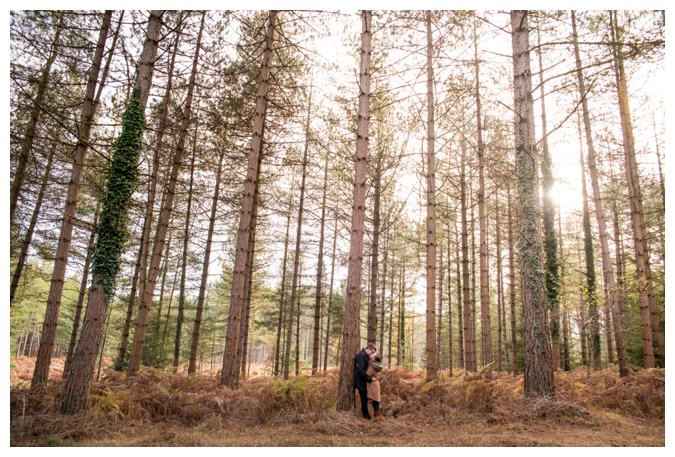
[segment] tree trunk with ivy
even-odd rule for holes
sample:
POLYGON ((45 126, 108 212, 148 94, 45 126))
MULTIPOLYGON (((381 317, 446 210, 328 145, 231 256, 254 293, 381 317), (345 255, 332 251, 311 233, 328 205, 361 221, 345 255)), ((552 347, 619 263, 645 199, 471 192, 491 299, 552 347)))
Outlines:
POLYGON ((619 366, 620 376, 628 376, 628 370, 623 335, 624 331, 620 315, 614 272, 608 240, 609 236, 604 211, 604 204, 600 188, 599 175, 596 163, 596 154, 587 99, 586 81, 584 77, 582 67, 577 36, 576 15, 572 10, 571 17, 577 81, 581 104, 584 130, 586 141, 588 165, 592 190, 600 243, 603 268, 603 277, 608 293, 606 299, 606 304, 612 312, 612 319, 619 366))
POLYGON ((125 112, 122 124, 122 131, 116 145, 108 175, 92 263, 92 282, 83 324, 75 355, 64 388, 60 406, 61 413, 71 415, 79 413, 87 407, 94 369, 104 327, 107 306, 112 296, 124 246, 128 237, 127 227, 129 202, 138 182, 138 162, 145 125, 144 111, 151 86, 155 60, 162 23, 163 10, 153 10, 150 14, 146 38, 141 56, 136 84, 125 112))
POLYGON ((360 337, 360 305, 363 253, 363 240, 365 220, 367 165, 371 90, 370 83, 372 40, 372 11, 362 11, 362 24, 359 86, 359 96, 356 145, 350 248, 347 279, 347 301, 343 320, 338 391, 336 406, 338 411, 348 411, 352 409, 355 400, 354 379, 354 358, 359 349, 360 337))
POLYGON ((80 186, 85 164, 93 122, 96 110, 95 94, 106 41, 111 22, 112 11, 108 10, 104 14, 91 68, 88 73, 88 78, 78 127, 79 134, 73 157, 73 161, 60 231, 56 250, 50 287, 37 357, 31 384, 31 389, 39 387, 47 382, 56 335, 56 330, 61 302, 73 230, 76 219, 76 209, 79 198, 80 186))
MULTIPOLYGON (((148 252, 151 244, 151 233, 160 163, 160 153, 162 149, 164 135, 166 130, 170 101, 170 97, 173 85, 173 77, 175 60, 181 33, 180 27, 177 27, 173 50, 168 64, 166 89, 163 97, 158 121, 157 134, 151 165, 150 175, 148 183, 148 195, 145 210, 144 220, 139 243, 140 248, 135 269, 133 286, 126 312, 116 359, 114 363, 115 369, 120 371, 125 368, 127 360, 127 353, 130 331, 137 298, 142 298, 146 281, 148 252)), ((181 20, 179 16, 179 25, 181 20)))
POLYGON ((520 216, 520 235, 521 277, 524 317, 523 327, 525 358, 524 392, 527 397, 548 397, 554 394, 553 372, 548 330, 546 292, 543 264, 541 256, 542 250, 538 220, 539 202, 537 186, 538 178, 538 161, 535 140, 529 45, 529 29, 527 21, 528 11, 512 10, 511 17, 513 59, 516 147, 516 167, 520 216))
POLYGON ((600 335, 599 316, 597 302, 595 264, 593 248, 593 240, 591 231, 590 216, 586 183, 585 165, 583 157, 583 152, 580 151, 580 159, 583 209, 582 210, 582 223, 584 235, 585 273, 586 278, 585 301, 588 311, 588 318, 590 321, 590 348, 593 368, 598 371, 601 367, 601 358, 600 335))
POLYGON ((537 53, 539 68, 539 82, 542 130, 542 153, 541 162, 543 187, 542 192, 543 220, 547 299, 550 315, 550 331, 551 337, 553 370, 560 369, 560 315, 559 311, 560 301, 559 283, 560 279, 557 252, 557 240, 554 226, 555 216, 551 192, 554 182, 552 171, 552 165, 548 142, 547 119, 546 115, 544 70, 541 46, 541 34, 538 22, 537 27, 537 53))

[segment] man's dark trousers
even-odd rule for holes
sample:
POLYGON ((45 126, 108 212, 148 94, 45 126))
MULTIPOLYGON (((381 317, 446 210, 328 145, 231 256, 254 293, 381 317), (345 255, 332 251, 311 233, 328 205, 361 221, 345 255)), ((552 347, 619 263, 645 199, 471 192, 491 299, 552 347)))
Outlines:
POLYGON ((361 403, 361 406, 363 417, 367 419, 371 419, 371 417, 368 411, 368 406, 367 389, 358 389, 359 394, 361 403))

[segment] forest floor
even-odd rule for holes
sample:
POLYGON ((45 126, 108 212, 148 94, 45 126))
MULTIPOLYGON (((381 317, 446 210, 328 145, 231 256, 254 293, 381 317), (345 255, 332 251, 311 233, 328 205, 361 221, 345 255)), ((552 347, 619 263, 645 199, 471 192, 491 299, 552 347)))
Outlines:
POLYGON ((362 420, 353 412, 335 412, 338 372, 334 369, 313 377, 302 376, 286 382, 261 376, 242 381, 239 389, 234 391, 218 385, 217 376, 176 374, 149 369, 128 380, 123 374, 105 370, 92 389, 91 406, 85 413, 75 416, 63 416, 58 413, 58 404, 63 385, 60 379, 62 361, 55 360, 49 386, 37 392, 28 391, 34 359, 20 358, 12 361, 10 381, 10 445, 15 446, 260 446, 268 447, 289 446, 575 446, 665 446, 665 370, 640 370, 621 380, 614 369, 588 373, 585 369, 556 373, 556 394, 554 398, 533 400, 523 397, 523 377, 500 372, 466 373, 456 370, 451 378, 445 371, 437 382, 424 383, 424 372, 385 368, 381 376, 384 421, 376 423, 362 420))

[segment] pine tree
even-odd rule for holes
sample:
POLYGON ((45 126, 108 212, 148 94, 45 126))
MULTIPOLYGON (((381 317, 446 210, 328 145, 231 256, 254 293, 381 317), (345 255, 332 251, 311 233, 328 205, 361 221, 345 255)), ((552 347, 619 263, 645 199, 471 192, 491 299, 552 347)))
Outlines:
POLYGON ((532 397, 554 395, 553 371, 549 341, 545 282, 541 255, 542 249, 537 218, 539 209, 537 185, 538 175, 538 159, 535 144, 533 106, 529 46, 528 12, 513 10, 511 14, 511 21, 513 52, 514 95, 516 119, 516 170, 518 182, 518 198, 520 214, 520 236, 521 278, 524 313, 525 383, 525 395, 532 397))

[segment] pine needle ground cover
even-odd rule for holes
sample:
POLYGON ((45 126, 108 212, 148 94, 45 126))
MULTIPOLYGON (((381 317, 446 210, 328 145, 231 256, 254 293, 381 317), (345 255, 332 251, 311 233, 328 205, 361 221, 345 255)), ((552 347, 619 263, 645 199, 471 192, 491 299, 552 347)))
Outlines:
POLYGON ((303 376, 287 382, 266 377, 254 377, 241 383, 241 388, 235 391, 218 385, 217 376, 175 374, 156 371, 145 371, 130 379, 119 373, 107 372, 93 385, 91 406, 83 415, 62 416, 57 411, 63 384, 57 372, 46 389, 30 393, 26 380, 30 358, 14 361, 10 394, 10 437, 12 446, 375 446, 665 446, 665 370, 640 370, 623 379, 612 369, 588 373, 585 369, 555 373, 556 395, 553 399, 529 400, 523 396, 523 377, 504 373, 467 374, 456 371, 451 378, 445 371, 437 382, 424 383, 423 372, 386 368, 381 376, 384 422, 364 422, 353 412, 335 412, 338 371, 332 370, 314 377, 303 376))

